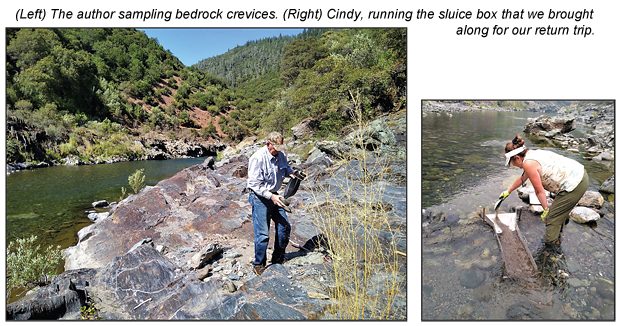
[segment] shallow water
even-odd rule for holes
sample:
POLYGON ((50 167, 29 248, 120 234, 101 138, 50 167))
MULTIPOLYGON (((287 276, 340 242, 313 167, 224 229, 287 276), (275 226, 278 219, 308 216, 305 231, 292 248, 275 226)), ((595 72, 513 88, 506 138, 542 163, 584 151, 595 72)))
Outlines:
POLYGON ((77 241, 77 231, 92 223, 87 217, 86 210, 93 210, 92 202, 105 199, 109 202, 117 201, 121 195, 121 187, 126 187, 129 196, 132 192, 128 185, 128 176, 143 168, 147 185, 154 185, 161 180, 169 177, 189 166, 202 163, 205 158, 192 158, 160 161, 138 161, 107 164, 76 166, 60 166, 15 172, 6 176, 6 231, 7 241, 20 237, 27 237, 33 234, 37 236, 42 248, 51 245, 59 245, 63 248, 75 245, 77 241))
MULTIPOLYGON (((564 229, 561 246, 551 254, 543 249, 544 226, 538 215, 524 212, 519 226, 540 272, 534 279, 505 278, 506 272, 502 273, 503 258, 492 228, 476 215, 476 207, 483 206, 491 208, 502 191, 508 188, 521 173, 521 169, 504 167, 503 146, 517 133, 521 134, 528 117, 541 115, 540 113, 518 112, 488 112, 430 114, 423 118, 423 165, 422 170, 424 217, 422 223, 422 316, 424 320, 524 320, 534 319, 553 320, 609 320, 614 318, 614 203, 606 201, 603 210, 606 214, 599 222, 589 225, 581 225, 571 221, 564 229)), ((597 190, 601 183, 613 174, 613 164, 608 166, 587 160, 561 149, 546 148, 576 159, 585 165, 590 177, 589 190, 597 190)), ((524 204, 515 193, 502 203, 501 209, 508 211, 524 204)), ((541 147, 525 137, 527 147, 541 147)))

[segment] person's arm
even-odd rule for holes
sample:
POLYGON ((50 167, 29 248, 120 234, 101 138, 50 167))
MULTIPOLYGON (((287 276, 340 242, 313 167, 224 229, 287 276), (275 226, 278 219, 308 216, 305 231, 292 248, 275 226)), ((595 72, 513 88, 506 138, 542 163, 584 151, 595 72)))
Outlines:
POLYGON ((523 168, 531 182, 533 187, 534 187, 535 193, 541 204, 544 210, 548 210, 548 205, 546 197, 546 193, 541 180, 540 175, 540 171, 541 167, 539 163, 533 160, 526 160, 523 164, 523 168))
POLYGON ((260 168, 258 160, 259 159, 251 158, 248 167, 248 187, 252 190, 258 195, 265 198, 270 199, 273 195, 264 185, 265 183, 263 179, 263 175, 260 168))
POLYGON ((511 193, 518 188, 528 180, 528 177, 527 172, 526 174, 518 177, 512 185, 507 191, 509 193, 511 193))

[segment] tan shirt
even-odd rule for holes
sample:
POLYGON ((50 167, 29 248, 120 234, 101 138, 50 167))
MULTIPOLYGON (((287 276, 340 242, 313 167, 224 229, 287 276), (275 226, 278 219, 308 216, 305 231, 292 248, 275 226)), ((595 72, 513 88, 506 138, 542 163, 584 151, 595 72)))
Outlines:
POLYGON ((571 159, 547 150, 529 150, 525 156, 524 161, 529 159, 537 161, 541 166, 542 173, 541 177, 542 185, 546 190, 556 194, 562 191, 570 192, 576 188, 582 180, 584 173, 584 166, 575 160, 571 159))

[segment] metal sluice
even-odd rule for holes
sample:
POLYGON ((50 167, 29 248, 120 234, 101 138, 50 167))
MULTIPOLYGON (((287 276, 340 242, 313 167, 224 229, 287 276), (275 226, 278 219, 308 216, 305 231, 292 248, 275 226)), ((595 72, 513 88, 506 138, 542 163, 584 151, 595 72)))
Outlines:
POLYGON ((505 270, 508 277, 531 279, 538 273, 537 267, 525 240, 520 231, 517 222, 518 218, 517 213, 496 213, 487 214, 486 209, 483 208, 481 214, 483 218, 493 229, 499 244, 500 250, 502 254, 504 262, 503 270, 505 270))

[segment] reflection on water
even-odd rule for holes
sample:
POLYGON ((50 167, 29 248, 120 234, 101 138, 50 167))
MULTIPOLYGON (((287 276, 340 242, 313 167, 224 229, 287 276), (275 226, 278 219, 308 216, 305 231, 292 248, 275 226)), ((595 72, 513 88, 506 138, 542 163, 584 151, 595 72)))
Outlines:
POLYGON ((37 235, 42 248, 51 245, 60 245, 64 248, 77 244, 77 231, 90 224, 85 211, 92 210, 92 202, 104 199, 110 202, 117 201, 121 195, 121 187, 128 188, 128 177, 138 169, 144 169, 147 185, 154 185, 161 180, 170 177, 183 168, 203 162, 205 158, 194 158, 162 161, 139 161, 108 164, 77 166, 61 166, 16 172, 6 176, 6 211, 7 241, 20 237, 26 237, 32 234, 37 235))
MULTIPOLYGON (((432 113, 423 118, 423 156, 422 173, 424 214, 422 223, 422 319, 427 320, 585 320, 614 319, 615 298, 614 293, 614 204, 606 201, 602 210, 605 216, 595 224, 583 225, 572 222, 565 226, 560 247, 551 251, 542 244, 545 228, 538 215, 524 214, 519 226, 540 272, 536 279, 528 281, 517 278, 505 279, 502 270, 503 257, 492 228, 476 216, 476 206, 492 207, 500 192, 508 188, 521 172, 520 168, 504 168, 503 147, 517 133, 521 134, 527 118, 541 114, 526 112, 468 112, 449 115, 432 113)), ((590 190, 598 190, 599 185, 613 174, 613 164, 609 166, 583 159, 581 155, 550 147, 546 148, 577 160, 584 164, 590 176, 590 190)), ((501 206, 506 211, 525 204, 513 193, 501 206)), ((541 147, 541 143, 525 138, 527 147, 541 147)))

